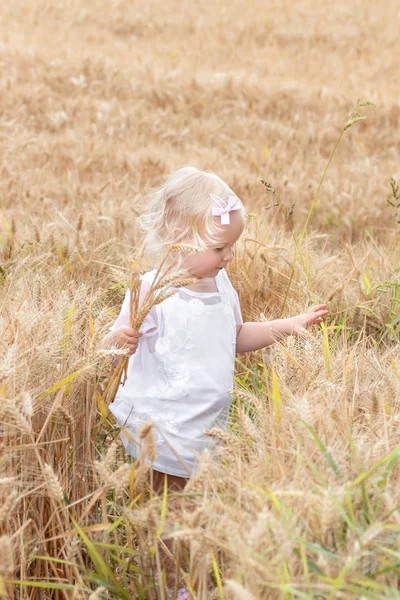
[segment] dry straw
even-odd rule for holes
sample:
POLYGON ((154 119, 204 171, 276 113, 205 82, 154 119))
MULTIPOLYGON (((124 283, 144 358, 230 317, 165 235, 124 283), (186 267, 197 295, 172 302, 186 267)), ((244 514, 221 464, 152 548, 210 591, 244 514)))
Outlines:
POLYGON ((226 589, 233 593, 233 597, 237 600, 256 600, 255 596, 247 590, 239 583, 231 579, 227 579, 225 583, 226 589))
POLYGON ((107 591, 105 587, 102 586, 97 588, 94 592, 89 595, 89 600, 104 600, 109 597, 108 591, 107 591))
POLYGON ((2 502, 0 506, 0 525, 6 522, 9 517, 14 509, 16 505, 19 494, 16 490, 9 491, 5 496, 2 489, 0 498, 2 502))
POLYGON ((55 500, 59 502, 63 500, 64 494, 61 484, 59 480, 52 467, 48 464, 43 464, 43 473, 46 484, 51 497, 55 500))
POLYGON ((7 575, 13 572, 14 568, 14 552, 13 545, 12 541, 10 537, 5 535, 0 537, 0 575, 7 575))

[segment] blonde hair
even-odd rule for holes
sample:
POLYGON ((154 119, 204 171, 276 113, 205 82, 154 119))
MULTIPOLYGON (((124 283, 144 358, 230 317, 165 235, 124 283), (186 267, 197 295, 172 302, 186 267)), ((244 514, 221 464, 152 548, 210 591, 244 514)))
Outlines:
MULTIPOLYGON (((171 174, 157 189, 152 191, 147 197, 147 211, 137 218, 137 222, 144 236, 143 241, 143 251, 158 259, 163 255, 170 245, 182 243, 198 246, 205 249, 217 243, 223 228, 212 215, 212 209, 215 202, 209 197, 210 192, 220 197, 223 201, 227 200, 229 195, 236 195, 223 180, 211 171, 203 171, 191 166, 184 166, 171 174)), ((239 201, 244 211, 243 203, 239 201)))

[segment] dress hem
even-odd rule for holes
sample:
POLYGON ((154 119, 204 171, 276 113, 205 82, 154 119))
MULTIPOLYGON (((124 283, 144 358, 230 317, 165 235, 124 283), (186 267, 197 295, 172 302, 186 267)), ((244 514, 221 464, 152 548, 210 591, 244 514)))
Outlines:
POLYGON ((154 470, 155 471, 166 474, 166 475, 170 475, 178 477, 189 480, 194 474, 190 474, 186 473, 187 474, 183 475, 180 473, 163 470, 161 470, 153 464, 150 468, 154 470))

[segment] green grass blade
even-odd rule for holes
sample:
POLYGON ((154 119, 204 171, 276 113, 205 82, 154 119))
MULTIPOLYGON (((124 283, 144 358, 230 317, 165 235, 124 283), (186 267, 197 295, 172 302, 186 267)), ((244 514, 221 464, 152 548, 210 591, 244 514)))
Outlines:
POLYGON ((382 466, 386 463, 389 463, 391 471, 393 469, 400 455, 400 445, 398 445, 388 454, 376 463, 372 468, 365 472, 359 475, 350 485, 347 489, 351 489, 355 487, 366 480, 382 466))
POLYGON ((331 454, 323 443, 318 436, 314 428, 307 424, 304 420, 300 419, 301 421, 306 427, 312 435, 321 451, 328 464, 334 473, 338 476, 340 475, 340 471, 333 458, 331 454))
POLYGON ((74 380, 76 377, 84 371, 84 369, 79 369, 81 370, 76 371, 57 382, 45 390, 38 396, 38 400, 43 399, 43 398, 60 389, 60 388, 74 380))
POLYGON ((76 563, 63 559, 53 557, 49 556, 45 556, 35 555, 35 560, 39 559, 41 560, 62 564, 69 566, 76 566, 76 563))
MULTIPOLYGON (((7 584, 16 585, 20 585, 37 588, 43 589, 66 590, 76 590, 76 585, 73 584, 44 581, 24 580, 14 580, 6 579, 3 581, 7 584)), ((89 593, 93 591, 89 588, 81 587, 80 585, 79 590, 89 593)))
POLYGON ((210 555, 212 562, 213 570, 217 583, 218 590, 220 599, 225 600, 224 588, 223 587, 222 581, 219 570, 217 562, 213 551, 211 551, 210 555))
POLYGON ((95 546, 72 516, 70 516, 71 520, 73 523, 77 532, 85 544, 98 573, 102 578, 102 584, 106 587, 110 588, 109 582, 112 582, 112 586, 120 595, 120 596, 126 600, 131 600, 130 594, 120 585, 111 569, 107 565, 102 557, 97 550, 95 546))

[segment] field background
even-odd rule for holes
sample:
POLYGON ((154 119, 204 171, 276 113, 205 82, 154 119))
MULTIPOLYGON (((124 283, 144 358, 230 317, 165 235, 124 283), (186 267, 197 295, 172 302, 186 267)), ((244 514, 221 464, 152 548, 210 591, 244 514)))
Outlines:
MULTIPOLYGON (((159 576, 164 536, 174 531, 184 577, 199 599, 340 598, 399 598, 400 552, 398 547, 400 475, 397 463, 400 419, 399 284, 399 218, 387 199, 390 177, 399 178, 400 113, 398 71, 400 10, 397 2, 304 0, 211 2, 157 1, 15 0, 0 7, 0 292, 1 296, 0 421, 1 446, 0 513, 0 594, 10 599, 87 598, 98 587, 109 589, 112 598, 166 598, 159 576), (101 395, 110 373, 108 359, 99 353, 99 341, 118 313, 139 237, 134 219, 145 205, 145 191, 184 163, 216 171, 242 199, 250 216, 229 273, 240 295, 244 320, 262 320, 299 313, 315 302, 329 302, 330 316, 325 329, 315 328, 307 341, 290 339, 273 350, 240 357, 231 433, 214 432, 227 446, 222 471, 214 472, 208 462, 182 498, 170 498, 164 525, 163 502, 143 496, 143 472, 125 464, 120 447, 110 444, 117 436, 101 395), (315 202, 315 195, 333 149, 358 99, 376 104, 357 109, 366 119, 355 122, 344 133, 315 202), (267 192, 260 179, 271 184, 277 193, 267 192)), ((91 599, 106 597, 100 589, 91 599)))

